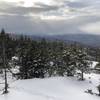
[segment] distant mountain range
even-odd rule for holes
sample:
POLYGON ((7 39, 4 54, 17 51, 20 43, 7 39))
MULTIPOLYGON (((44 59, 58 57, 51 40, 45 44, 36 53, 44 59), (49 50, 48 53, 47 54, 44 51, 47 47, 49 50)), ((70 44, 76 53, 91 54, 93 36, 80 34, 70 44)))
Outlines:
POLYGON ((33 39, 36 39, 45 38, 49 40, 59 40, 67 42, 69 41, 72 42, 76 42, 81 43, 87 45, 89 45, 93 47, 100 47, 100 35, 96 35, 86 34, 67 34, 65 35, 48 35, 44 36, 46 35, 42 36, 32 36, 33 39))
MULTIPOLYGON (((69 43, 73 42, 71 43, 76 42, 86 45, 88 45, 94 47, 100 47, 100 35, 96 35, 86 34, 66 34, 64 35, 29 35, 32 39, 36 40, 40 40, 40 39, 44 38, 48 40, 60 40, 66 42, 71 42, 69 43)), ((14 37, 19 37, 19 35, 15 35, 14 37)))

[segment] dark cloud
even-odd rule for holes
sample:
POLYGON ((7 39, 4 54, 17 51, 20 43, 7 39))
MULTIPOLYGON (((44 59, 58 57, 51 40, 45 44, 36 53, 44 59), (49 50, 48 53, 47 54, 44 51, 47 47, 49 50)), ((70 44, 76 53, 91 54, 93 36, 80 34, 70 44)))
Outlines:
POLYGON ((67 6, 74 8, 83 8, 88 6, 88 4, 85 4, 81 2, 65 2, 67 6))
POLYGON ((40 3, 42 4, 38 3, 33 7, 28 7, 18 6, 14 5, 16 6, 9 4, 11 3, 3 2, 0 4, 1 6, 3 4, 5 7, 0 7, 0 11, 1 13, 12 14, 25 15, 23 14, 33 13, 33 14, 46 12, 58 10, 60 8, 57 6, 51 6, 47 5, 40 3), (6 7, 7 9, 4 8, 6 7), (38 6, 37 7, 37 5, 38 5, 38 6))
POLYGON ((74 19, 66 20, 44 20, 38 19, 22 16, 0 16, 0 28, 4 27, 7 32, 14 32, 19 33, 34 34, 40 35, 43 34, 41 35, 46 34, 60 34, 75 33, 84 33, 80 28, 80 27, 85 25, 87 23, 93 22, 91 23, 93 23, 100 20, 99 17, 92 16, 90 17, 86 16, 88 17, 81 17, 81 18, 79 17, 74 19))

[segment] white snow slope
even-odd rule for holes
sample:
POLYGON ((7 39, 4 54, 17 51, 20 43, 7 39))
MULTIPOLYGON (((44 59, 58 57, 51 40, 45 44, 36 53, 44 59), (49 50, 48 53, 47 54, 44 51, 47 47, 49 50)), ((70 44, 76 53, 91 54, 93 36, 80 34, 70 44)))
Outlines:
POLYGON ((99 84, 100 80, 100 75, 96 74, 88 74, 86 75, 85 76, 86 80, 84 81, 78 81, 76 77, 56 77, 41 79, 35 79, 23 80, 19 80, 15 82, 11 83, 10 84, 9 93, 5 95, 0 95, 0 100, 100 100, 100 97, 98 96, 89 94, 84 92, 84 91, 88 89, 92 89, 94 93, 98 93, 97 89, 96 91, 96 86, 99 84))

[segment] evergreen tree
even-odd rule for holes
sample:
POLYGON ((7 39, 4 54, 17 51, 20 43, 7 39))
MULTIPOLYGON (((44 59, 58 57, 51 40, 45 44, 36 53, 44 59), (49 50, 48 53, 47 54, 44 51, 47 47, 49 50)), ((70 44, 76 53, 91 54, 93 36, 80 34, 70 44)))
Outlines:
POLYGON ((5 44, 7 39, 5 34, 5 30, 3 28, 1 32, 1 36, 2 42, 1 40, 2 44, 2 59, 3 63, 2 61, 3 65, 4 72, 5 82, 5 86, 3 94, 4 92, 4 94, 8 93, 8 89, 7 76, 7 65, 6 52, 5 44))
POLYGON ((77 49, 77 69, 81 71, 81 80, 84 80, 84 74, 85 72, 89 72, 90 67, 91 63, 88 59, 88 56, 85 50, 86 49, 77 49))
POLYGON ((76 69, 76 56, 72 48, 66 48, 68 49, 64 50, 63 54, 63 58, 64 62, 65 70, 67 72, 67 76, 74 76, 76 69))
POLYGON ((48 53, 47 41, 44 39, 42 39, 39 44, 39 46, 38 51, 37 49, 38 54, 36 58, 37 63, 36 61, 37 65, 36 67, 35 65, 35 70, 34 74, 38 77, 44 78, 46 73, 47 73, 49 60, 48 56, 49 58, 48 53))
POLYGON ((31 41, 29 41, 29 39, 25 37, 21 36, 20 40, 19 44, 20 43, 18 48, 19 48, 17 52, 18 52, 19 61, 20 69, 19 67, 20 73, 20 78, 25 79, 27 79, 31 77, 30 74, 31 69, 33 61, 33 58, 31 53, 32 53, 31 49, 32 51, 31 47, 32 49, 31 45, 31 41))

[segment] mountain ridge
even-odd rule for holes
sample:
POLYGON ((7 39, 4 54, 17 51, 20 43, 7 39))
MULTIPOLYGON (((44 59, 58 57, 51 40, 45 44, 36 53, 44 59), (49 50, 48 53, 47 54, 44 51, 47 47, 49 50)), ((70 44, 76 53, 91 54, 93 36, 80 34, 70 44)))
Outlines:
MULTIPOLYGON (((86 45, 87 45, 94 47, 100 47, 100 35, 98 34, 99 35, 95 34, 97 35, 93 34, 64 34, 60 35, 62 34, 58 35, 54 34, 55 35, 47 35, 49 34, 45 35, 38 35, 34 34, 36 35, 25 35, 28 36, 32 39, 35 40, 39 40, 43 38, 45 38, 47 40, 57 40, 67 42, 73 42, 71 43, 75 42, 80 43, 86 45)), ((20 36, 22 34, 18 35, 20 34, 11 34, 13 38, 14 36, 15 38, 20 36)), ((23 33, 22 35, 24 35, 23 33)))

